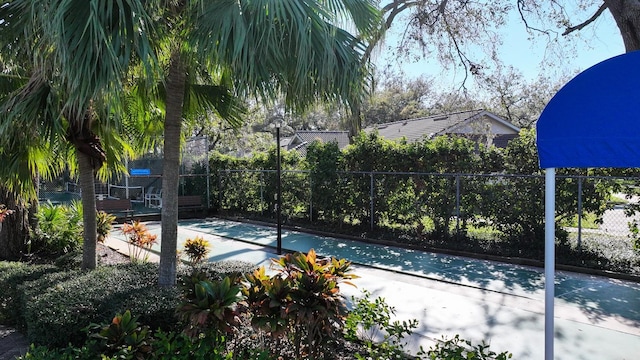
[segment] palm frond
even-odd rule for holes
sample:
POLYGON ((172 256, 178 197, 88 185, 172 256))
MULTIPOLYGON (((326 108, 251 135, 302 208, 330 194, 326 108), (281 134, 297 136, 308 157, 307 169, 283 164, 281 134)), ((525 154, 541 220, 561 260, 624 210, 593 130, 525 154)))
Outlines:
POLYGON ((141 60, 150 73, 151 71, 154 54, 146 36, 151 29, 144 28, 153 24, 146 12, 143 1, 129 0, 48 0, 54 11, 41 19, 46 22, 43 26, 47 44, 52 44, 55 51, 55 62, 60 71, 67 93, 67 107, 71 107, 74 111, 88 108, 89 102, 100 97, 102 93, 120 90, 124 76, 128 67, 135 60, 141 60))
POLYGON ((243 95, 256 93, 263 98, 272 98, 284 92, 287 105, 299 109, 321 100, 346 102, 359 101, 366 91, 362 84, 366 82, 369 71, 362 57, 366 48, 364 41, 340 27, 346 19, 352 19, 356 28, 364 33, 373 30, 379 20, 379 14, 370 1, 338 1, 265 0, 244 2, 231 1, 199 2, 190 10, 194 12, 191 38, 192 48, 198 49, 218 63, 232 69, 236 85, 243 95))
POLYGON ((187 88, 185 99, 185 115, 196 117, 201 116, 207 116, 209 112, 213 111, 223 119, 230 125, 235 128, 242 126, 243 122, 242 116, 246 111, 243 102, 233 95, 228 87, 216 85, 204 85, 190 84, 187 88))

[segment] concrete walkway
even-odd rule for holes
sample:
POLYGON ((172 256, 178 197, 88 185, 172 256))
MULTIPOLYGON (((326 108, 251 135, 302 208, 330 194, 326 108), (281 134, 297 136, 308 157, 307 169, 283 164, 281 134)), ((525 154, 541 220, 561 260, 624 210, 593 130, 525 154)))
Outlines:
MULTIPOLYGON (((510 351, 516 359, 544 359, 544 278, 542 269, 370 244, 362 242, 313 235, 291 231, 282 231, 283 249, 305 252, 312 248, 322 255, 348 259, 355 264, 355 271, 361 278, 354 281, 358 288, 346 287, 342 289, 347 296, 358 295, 365 288, 375 296, 381 296, 396 309, 396 320, 418 319, 420 325, 407 345, 411 351, 417 351, 421 346, 427 349, 443 336, 450 338, 457 334, 476 343, 487 341, 495 352, 510 351)), ((640 349, 640 284, 600 277, 558 271, 556 278, 555 335, 555 354, 557 359, 568 360, 637 359, 640 349)), ((179 246, 188 238, 203 236, 213 244, 210 261, 229 260, 242 260, 269 267, 271 257, 275 257, 276 229, 272 228, 217 219, 181 221, 178 228, 179 246)), ((109 245, 127 248, 120 232, 116 230, 112 234, 109 245)), ((150 232, 160 235, 160 222, 148 222, 150 232)), ((159 244, 152 250, 159 251, 159 244)))
POLYGON ((24 336, 12 328, 7 327, 0 325, 0 360, 12 360, 19 356, 24 355, 27 351, 29 344, 24 336))

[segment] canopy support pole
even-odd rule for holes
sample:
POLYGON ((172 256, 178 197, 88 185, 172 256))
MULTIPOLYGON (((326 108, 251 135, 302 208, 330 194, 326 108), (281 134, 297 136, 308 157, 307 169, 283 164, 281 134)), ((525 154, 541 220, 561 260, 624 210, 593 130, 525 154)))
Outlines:
POLYGON ((554 296, 555 274, 555 175, 556 173, 555 168, 547 168, 545 174, 545 269, 545 360, 554 360, 554 296))

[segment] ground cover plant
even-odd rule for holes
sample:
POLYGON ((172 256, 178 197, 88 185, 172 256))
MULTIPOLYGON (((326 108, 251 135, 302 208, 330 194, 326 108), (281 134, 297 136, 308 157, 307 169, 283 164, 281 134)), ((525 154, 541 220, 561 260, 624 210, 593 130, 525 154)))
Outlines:
POLYGON ((182 286, 178 288, 161 288, 156 286, 157 263, 130 263, 102 266, 90 271, 45 265, 0 262, 0 287, 13 289, 0 295, 0 323, 10 323, 23 328, 34 344, 23 359, 176 359, 210 358, 216 359, 386 359, 435 359, 433 353, 410 356, 403 350, 402 337, 408 335, 415 324, 390 322, 391 309, 382 299, 370 300, 367 294, 355 307, 360 310, 349 311, 339 289, 355 277, 346 259, 320 258, 312 252, 289 254, 274 260, 275 275, 267 275, 264 268, 256 269, 254 265, 241 262, 201 263, 194 266, 180 268, 182 286), (372 318, 386 335, 381 343, 369 341, 366 337, 353 336, 355 329, 370 326, 372 318))

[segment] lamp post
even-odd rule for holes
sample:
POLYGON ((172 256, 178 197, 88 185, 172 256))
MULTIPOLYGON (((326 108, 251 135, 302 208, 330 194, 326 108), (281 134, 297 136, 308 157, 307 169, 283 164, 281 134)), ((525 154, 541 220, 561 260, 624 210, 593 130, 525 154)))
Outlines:
POLYGON ((281 168, 280 145, 280 133, 281 121, 279 118, 275 123, 276 131, 277 147, 276 152, 277 192, 276 208, 277 226, 277 254, 280 255, 282 254, 282 239, 281 216, 281 204, 282 206, 281 197, 281 168))

